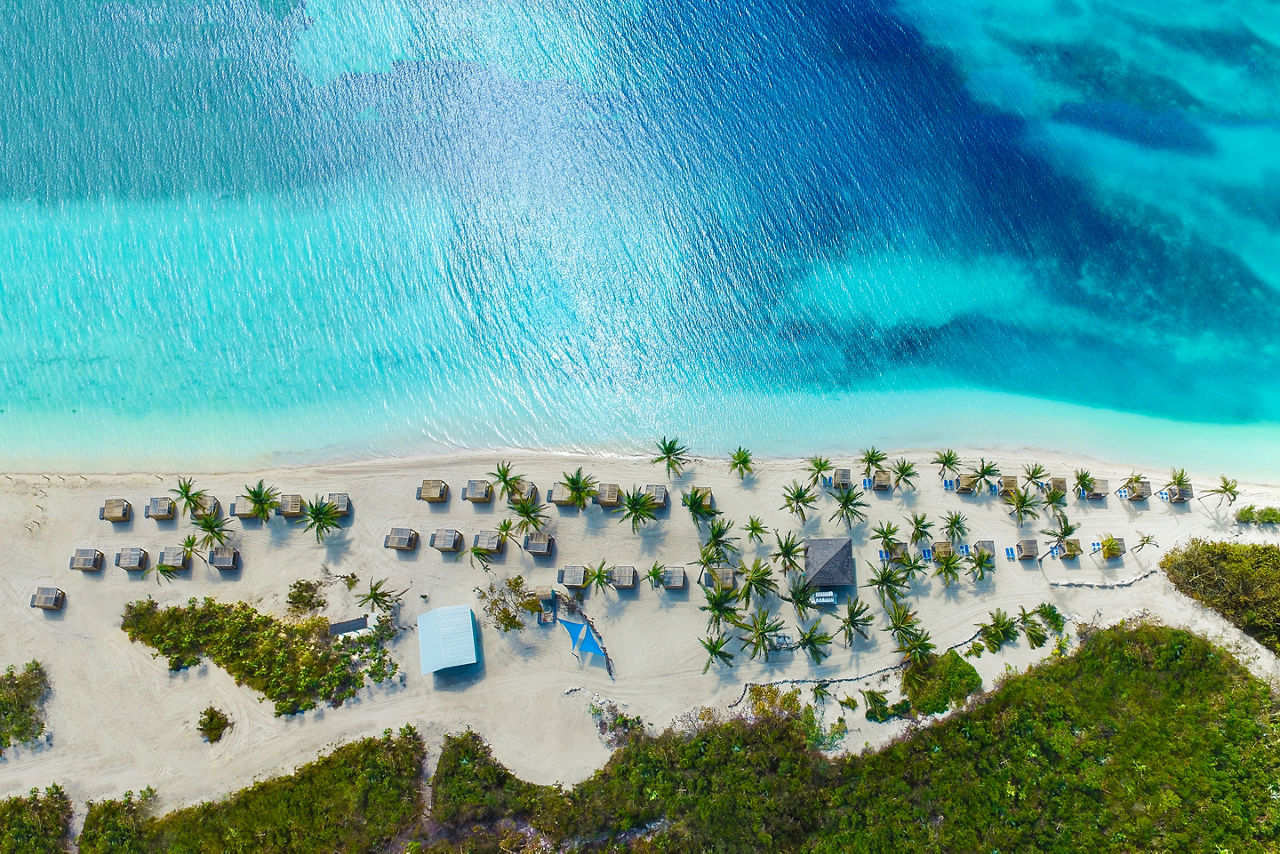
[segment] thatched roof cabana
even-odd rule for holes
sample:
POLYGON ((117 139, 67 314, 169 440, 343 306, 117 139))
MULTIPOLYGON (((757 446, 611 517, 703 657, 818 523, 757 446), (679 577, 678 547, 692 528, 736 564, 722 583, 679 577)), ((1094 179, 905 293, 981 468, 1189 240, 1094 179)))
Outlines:
POLYGON ((548 492, 548 502, 556 506, 571 506, 573 503, 573 498, 567 486, 562 483, 557 482, 551 486, 548 492))
POLYGON ((63 608, 65 601, 65 593, 61 589, 52 587, 37 587, 35 594, 31 597, 30 607, 48 611, 58 611, 63 608))
POLYGON ((345 517, 349 515, 351 507, 349 495, 343 491, 338 493, 328 493, 326 501, 334 506, 339 517, 345 517))
POLYGON ((652 484, 644 486, 644 494, 649 495, 653 500, 654 507, 657 509, 663 509, 667 507, 669 498, 667 487, 661 484, 652 484))
POLYGON ((175 505, 173 500, 168 497, 155 497, 150 499, 148 504, 144 511, 144 517, 160 520, 172 520, 175 516, 175 505))
POLYGON ((253 506, 248 497, 242 495, 238 495, 233 498, 229 510, 231 516, 241 519, 251 518, 253 515, 253 506))
POLYGON ((973 494, 977 490, 978 476, 973 474, 962 474, 957 479, 955 492, 959 494, 973 494))
POLYGON ((429 537, 429 546, 443 553, 451 553, 461 551, 464 539, 462 533, 454 529, 441 528, 433 532, 429 537))
POLYGON ((709 567, 705 570, 703 582, 705 586, 731 590, 736 588, 736 573, 734 568, 730 566, 709 567))
POLYGON ((586 586, 586 567, 577 565, 566 566, 558 572, 557 581, 567 588, 576 589, 580 589, 586 586))
POLYGON ((70 562, 70 567, 73 570, 86 571, 99 571, 102 567, 103 553, 96 549, 82 549, 75 550, 70 562))
POLYGON ((234 571, 237 567, 239 559, 238 550, 228 544, 213 547, 209 554, 208 562, 211 567, 223 571, 234 571))
POLYGON ((835 468, 832 477, 832 485, 834 489, 851 488, 854 482, 853 477, 852 470, 848 468, 835 468))
POLYGON ((999 477, 997 494, 1001 496, 1011 495, 1017 489, 1018 481, 1017 476, 1007 475, 999 477))
POLYGON ((198 517, 218 516, 220 512, 220 504, 218 499, 210 495, 206 494, 197 500, 194 515, 198 517))
POLYGON ((1058 491, 1064 494, 1067 494, 1067 479, 1064 477, 1051 477, 1049 480, 1049 489, 1052 491, 1058 491))
POLYGON ((596 502, 599 506, 606 507, 614 507, 620 505, 621 501, 621 488, 619 484, 615 483, 600 483, 597 489, 596 502))
POLYGON ((1063 540, 1060 549, 1060 558, 1064 560, 1076 559, 1084 552, 1079 539, 1072 538, 1063 540))
POLYGON ((1025 560, 1036 559, 1038 556, 1038 540, 1027 538, 1018 541, 1015 546, 1015 551, 1016 555, 1019 560, 1025 560))
POLYGON ((972 544, 972 552, 976 553, 980 551, 995 556, 995 543, 991 540, 980 540, 972 544))
POLYGON ((499 531, 492 529, 478 531, 474 538, 474 545, 489 554, 497 554, 503 551, 505 543, 501 536, 499 531))
POLYGON ((491 503, 493 492, 492 485, 489 481, 481 479, 468 480, 463 492, 463 500, 475 503, 491 503))
POLYGON ((1111 554, 1107 554, 1106 543, 1103 541, 1101 550, 1105 559, 1116 559, 1124 555, 1127 550, 1124 538, 1115 538, 1115 549, 1111 554))
POLYGON ((297 518, 303 516, 303 507, 304 501, 302 495, 298 494, 284 494, 280 496, 277 512, 280 516, 287 518, 297 518))
POLYGON ((954 549, 952 542, 948 540, 934 542, 932 545, 932 557, 935 562, 939 562, 953 555, 954 549))
POLYGON ((1181 488, 1177 487, 1171 488, 1169 492, 1170 496, 1171 503, 1186 503, 1194 498, 1194 493, 1191 486, 1181 488))
POLYGON ((701 494, 704 499, 706 504, 713 507, 715 503, 713 493, 711 487, 705 486, 693 486, 691 489, 691 494, 696 495, 701 494))
POLYGON ((1093 488, 1085 494, 1088 500, 1106 500, 1110 494, 1109 481, 1105 479, 1094 479, 1093 488))
POLYGON ((131 517, 131 504, 128 500, 120 498, 111 498, 106 500, 98 515, 100 519, 114 523, 127 522, 131 517))
POLYGON ((384 539, 384 548, 402 551, 415 551, 418 543, 418 532, 410 528, 398 527, 393 527, 384 539))
POLYGON ((115 556, 114 563, 118 567, 128 571, 141 571, 146 569, 149 561, 149 556, 146 550, 138 547, 122 548, 115 556))
POLYGON ((664 568, 662 584, 665 589, 673 590, 684 589, 687 587, 687 576, 684 566, 668 566, 664 568))
POLYGON ((1149 480, 1140 480, 1135 484, 1130 486, 1128 500, 1133 501, 1145 501, 1149 499, 1152 494, 1152 486, 1149 480))
POLYGON ((892 489, 892 475, 886 470, 880 469, 876 469, 873 474, 872 483, 873 490, 885 491, 892 489))
POLYGON ((509 494, 509 501, 514 501, 522 499, 527 499, 537 501, 539 493, 538 487, 528 480, 522 479, 517 487, 514 488, 509 494))
POLYGON ((186 551, 180 546, 167 546, 162 549, 158 557, 157 563, 161 566, 182 570, 186 568, 188 560, 186 551))
POLYGON ((532 556, 545 557, 552 555, 555 545, 555 537, 548 532, 531 532, 524 537, 524 550, 532 556))
POLYGON ((622 565, 624 566, 613 566, 608 571, 609 580, 613 587, 617 589, 631 589, 635 588, 637 580, 637 572, 634 566, 622 565))
POLYGON ((441 479, 425 479, 416 491, 416 498, 431 503, 443 503, 447 501, 449 492, 448 484, 441 479))
POLYGON ((818 538, 806 540, 804 578, 809 585, 815 588, 848 587, 855 585, 855 565, 851 549, 851 541, 847 536, 837 538, 818 538))

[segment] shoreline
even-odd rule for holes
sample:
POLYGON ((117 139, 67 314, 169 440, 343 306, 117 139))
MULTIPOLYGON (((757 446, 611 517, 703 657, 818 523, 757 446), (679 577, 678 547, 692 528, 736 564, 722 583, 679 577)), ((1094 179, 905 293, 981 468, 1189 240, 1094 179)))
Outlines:
MULTIPOLYGON (((548 584, 565 564, 693 564, 699 536, 678 498, 694 484, 712 487, 717 505, 738 524, 757 514, 769 528, 812 536, 851 536, 860 586, 877 560, 871 526, 922 511, 934 519, 957 506, 970 517, 970 538, 993 537, 999 551, 1044 526, 1032 521, 1019 530, 996 499, 962 499, 942 488, 928 452, 897 452, 919 463, 916 492, 868 495, 868 521, 849 532, 829 521, 832 501, 824 495, 804 525, 779 508, 782 487, 802 476, 799 458, 758 458, 755 477, 741 483, 721 458, 694 458, 685 475, 670 479, 645 456, 485 451, 224 473, 19 475, 0 477, 0 535, 13 545, 0 558, 0 615, 11 628, 2 665, 44 661, 54 687, 46 706, 53 746, 7 750, 4 795, 59 781, 78 803, 154 785, 162 811, 221 796, 309 761, 336 744, 412 722, 432 746, 446 733, 470 727, 486 736, 500 761, 531 782, 573 782, 588 776, 609 758, 586 709, 593 696, 606 697, 660 729, 697 706, 728 707, 747 682, 845 678, 879 671, 896 659, 873 591, 856 589, 878 619, 871 638, 847 648, 837 639, 826 662, 814 666, 801 653, 776 655, 766 663, 739 655, 733 668, 702 672, 706 617, 692 570, 686 593, 651 590, 588 592, 584 605, 614 659, 617 676, 575 660, 558 628, 533 626, 509 636, 481 626, 483 668, 475 678, 452 680, 419 676, 415 634, 406 631, 391 649, 407 682, 366 688, 351 703, 284 718, 210 662, 175 674, 118 628, 124 603, 151 596, 164 606, 208 596, 283 616, 288 585, 298 578, 326 578, 327 619, 356 617, 355 593, 376 577, 407 590, 399 620, 409 626, 429 608, 467 603, 481 616, 474 587, 520 573, 533 585, 548 584), (547 508, 557 554, 548 562, 511 549, 493 564, 493 575, 425 547, 405 556, 382 549, 382 537, 391 526, 408 524, 424 533, 448 525, 470 536, 507 515, 501 505, 470 506, 459 497, 466 479, 484 476, 499 459, 509 459, 543 491, 578 464, 607 483, 667 483, 674 506, 638 536, 594 505, 581 513, 547 508), (341 535, 323 544, 282 518, 260 526, 232 524, 243 567, 237 578, 222 578, 199 562, 171 585, 131 578, 110 565, 113 551, 128 546, 163 547, 191 528, 187 520, 165 527, 140 516, 147 495, 164 495, 179 475, 194 477, 226 506, 245 483, 262 477, 285 492, 347 491, 355 508, 341 535), (218 745, 204 744, 194 732, 195 718, 210 703, 228 712, 236 725, 218 745), (30 587, 51 583, 67 591, 67 611, 53 619, 27 608, 30 587), (130 497, 138 518, 118 529, 96 517, 104 497, 130 497), (91 576, 66 569, 72 548, 101 548, 107 568, 91 576), (416 501, 414 489, 425 477, 442 477, 454 488, 447 506, 416 501), (333 581, 348 571, 361 577, 354 594, 333 581)), ((999 558, 995 578, 983 586, 966 580, 946 590, 932 575, 912 586, 911 603, 941 649, 968 637, 994 607, 1013 612, 1047 600, 1077 619, 1109 624, 1141 610, 1242 651, 1252 671, 1271 680, 1280 677, 1277 659, 1216 616, 1179 595, 1159 572, 1122 589, 1064 585, 1125 581, 1153 570, 1164 551, 1195 536, 1263 541, 1258 528, 1238 534, 1212 498, 1181 509, 1155 499, 1141 508, 1115 500, 1067 505, 1085 544, 1106 532, 1155 534, 1160 544, 1110 565, 1086 555, 1078 561, 1007 562, 999 558)), ((1035 459, 1064 477, 1081 464, 1115 485, 1132 467, 1049 452, 959 451, 964 462, 994 457, 1009 474, 1035 459)), ((1022 668, 1050 654, 1021 643, 973 661, 989 690, 1007 666, 1022 668)), ((872 724, 855 712, 843 750, 882 746, 906 729, 908 723, 872 724)), ((1280 504, 1280 485, 1241 478, 1242 504, 1280 504)), ((744 558, 767 557, 772 548, 738 541, 744 558)), ((1217 483, 1217 472, 1191 472, 1198 492, 1217 483)), ((789 604, 771 603, 793 633, 797 622, 789 604)), ((867 683, 895 694, 896 679, 867 683)), ((1146 470, 1157 489, 1167 470, 1146 470)), ((832 461, 850 467, 857 451, 832 461)))

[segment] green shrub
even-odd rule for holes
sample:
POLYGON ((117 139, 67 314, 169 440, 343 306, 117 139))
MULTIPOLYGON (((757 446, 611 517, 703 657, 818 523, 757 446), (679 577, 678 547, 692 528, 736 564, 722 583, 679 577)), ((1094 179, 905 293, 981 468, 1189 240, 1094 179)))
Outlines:
POLYGON ((211 705, 205 709, 202 713, 198 723, 198 730, 211 744, 219 741, 227 729, 231 728, 232 724, 227 715, 211 705))
POLYGON ((57 784, 46 787, 43 794, 33 787, 27 796, 0 799, 0 854, 42 854, 64 851, 72 813, 71 800, 57 784))
POLYGON ((17 672, 13 666, 9 666, 0 677, 0 756, 3 756, 4 750, 15 743, 19 744, 33 740, 45 730, 41 704, 49 688, 48 676, 39 662, 33 660, 25 665, 21 673, 17 672))
POLYGON ((1230 622, 1274 652, 1280 653, 1280 547, 1273 545, 1236 544, 1193 540, 1185 547, 1172 550, 1161 559, 1160 566, 1179 590, 1222 614, 1230 622))
POLYGON ((312 612, 324 608, 327 603, 325 598, 321 592, 321 581, 300 579, 293 582, 290 586, 287 601, 290 611, 297 614, 312 612))
POLYGON ((432 787, 431 817, 441 824, 456 828, 509 815, 518 816, 527 815, 539 788, 518 779, 494 759, 489 747, 478 734, 469 730, 460 734, 447 736, 442 746, 432 787))
POLYGON ((1248 505, 1237 510, 1235 516, 1237 523, 1242 524, 1280 524, 1280 507, 1257 507, 1253 505, 1248 505))
POLYGON ((147 850, 145 828, 151 803, 155 797, 155 791, 147 786, 135 799, 133 791, 127 791, 120 800, 111 799, 98 802, 90 801, 84 825, 77 842, 81 854, 141 854, 147 850))
POLYGON ((1243 524, 1252 524, 1257 522, 1257 508, 1253 505, 1247 505, 1237 510, 1235 517, 1237 522, 1243 524))
POLYGON ((975 668, 953 649, 943 655, 936 657, 922 666, 911 666, 903 675, 903 688, 912 708, 923 714, 934 714, 944 712, 970 695, 981 690, 982 681, 975 668))

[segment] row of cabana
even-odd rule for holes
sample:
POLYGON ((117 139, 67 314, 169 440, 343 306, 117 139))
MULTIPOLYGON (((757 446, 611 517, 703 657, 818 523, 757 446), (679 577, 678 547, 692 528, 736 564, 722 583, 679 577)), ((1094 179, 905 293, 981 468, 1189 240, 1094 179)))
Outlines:
MULTIPOLYGON (((450 488, 448 483, 440 479, 424 479, 416 491, 416 498, 431 503, 445 503, 449 500, 450 488)), ((467 481, 462 493, 463 500, 477 504, 488 504, 494 500, 494 483, 484 479, 473 479, 467 481)), ((619 483, 599 483, 596 488, 595 503, 600 506, 609 508, 621 506, 624 491, 619 483)), ((557 482, 547 492, 547 502, 560 507, 571 506, 575 501, 564 484, 557 482)), ((651 497, 656 510, 668 507, 669 497, 667 487, 662 484, 649 484, 644 487, 643 492, 651 497)), ((510 500, 532 499, 536 501, 539 494, 538 487, 530 482, 522 480, 510 495, 510 500)), ((706 487, 694 487, 692 491, 704 493, 707 499, 711 499, 711 490, 706 487)))
MULTIPOLYGON (((99 518, 114 523, 129 522, 132 518, 132 503, 126 498, 107 498, 99 511, 99 518)), ((160 521, 174 520, 177 515, 177 506, 173 498, 165 496, 150 498, 144 508, 144 517, 160 521)), ((302 495, 289 493, 279 496, 276 514, 285 518, 299 518, 305 515, 306 502, 302 495)), ((206 494, 198 497, 193 514, 198 517, 219 515, 222 509, 218 498, 206 494)), ((243 520, 254 516, 253 502, 246 496, 237 495, 228 509, 231 515, 243 520)), ((351 505, 348 493, 328 493, 326 501, 334 505, 340 518, 350 515, 351 505)))

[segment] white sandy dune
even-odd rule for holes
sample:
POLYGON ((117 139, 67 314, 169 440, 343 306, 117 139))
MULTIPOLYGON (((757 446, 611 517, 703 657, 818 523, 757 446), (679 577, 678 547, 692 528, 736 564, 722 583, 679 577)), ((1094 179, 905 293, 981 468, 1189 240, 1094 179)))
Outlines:
MULTIPOLYGON (((705 656, 697 640, 706 631, 701 592, 668 593, 641 582, 636 592, 590 592, 585 605, 615 662, 615 680, 597 663, 577 661, 562 628, 534 626, 508 636, 482 628, 483 668, 461 678, 420 677, 416 633, 404 633, 393 650, 407 675, 404 684, 366 689, 354 702, 285 718, 273 717, 272 706, 210 663, 174 675, 147 647, 130 643, 118 626, 125 603, 151 594, 164 605, 201 597, 246 601, 270 613, 284 614, 286 590, 293 579, 356 573, 362 590, 375 577, 406 589, 401 621, 408 626, 428 607, 477 603, 473 588, 489 578, 464 557, 444 556, 426 546, 426 535, 439 526, 457 527, 469 536, 501 519, 506 506, 473 506, 460 499, 465 480, 491 471, 498 455, 485 454, 245 473, 173 473, 97 476, 6 475, 0 479, 0 665, 43 661, 54 685, 46 706, 51 743, 11 748, 0 762, 0 796, 59 781, 78 803, 153 785, 163 810, 219 797, 261 779, 288 772, 333 746, 406 723, 419 727, 433 753, 444 733, 471 727, 486 735, 500 760, 531 781, 572 783, 588 776, 609 757, 587 710, 593 694, 612 699, 659 728, 698 705, 725 706, 738 698, 745 682, 814 678, 845 679, 876 671, 897 662, 872 590, 859 591, 879 616, 872 639, 846 648, 838 641, 821 667, 796 652, 701 673, 705 656), (276 518, 266 525, 232 523, 244 570, 227 580, 201 562, 171 584, 133 578, 111 564, 116 550, 137 544, 155 554, 193 529, 189 521, 158 523, 141 515, 149 496, 165 495, 180 474, 192 474, 227 506, 244 484, 263 477, 286 493, 349 492, 355 510, 343 533, 320 545, 296 523, 276 518), (194 728, 198 713, 211 703, 228 712, 235 726, 221 743, 206 745, 194 728), (391 526, 411 525, 424 535, 419 551, 404 556, 382 548, 383 536, 391 526), (48 615, 27 606, 35 586, 53 584, 67 591, 66 611, 48 615), (415 500, 415 489, 424 477, 442 477, 452 486, 451 502, 440 507, 415 500), (97 517, 103 499, 114 495, 133 501, 135 521, 115 526, 97 517), (71 572, 67 563, 75 547, 98 547, 107 558, 102 573, 71 572)), ((1275 678, 1276 658, 1174 590, 1161 573, 1112 590, 1062 585, 1126 582, 1153 569, 1166 549, 1192 538, 1259 539, 1258 530, 1236 531, 1228 508, 1210 498, 1180 508, 1154 498, 1145 507, 1118 500, 1068 506, 1086 547, 1107 531, 1136 544, 1139 531, 1154 535, 1160 545, 1106 564, 1087 554, 1078 561, 1006 562, 1002 551, 1018 539, 1018 527, 995 497, 963 498, 944 491, 926 452, 915 452, 920 471, 917 491, 869 496, 869 521, 851 532, 860 585, 877 559, 870 526, 886 518, 903 526, 913 510, 936 518, 957 507, 968 515, 972 539, 997 541, 996 578, 978 586, 967 578, 947 592, 936 578, 916 585, 909 598, 940 648, 962 642, 996 606, 1012 612, 1049 600, 1074 618, 1107 624, 1140 612, 1229 644, 1259 675, 1275 678)), ((840 537, 829 497, 804 527, 780 508, 782 487, 802 475, 802 460, 766 460, 744 484, 719 460, 699 460, 670 484, 675 506, 639 536, 594 505, 582 513, 549 508, 558 548, 554 560, 537 562, 512 547, 492 565, 495 578, 523 572, 534 585, 551 583, 558 567, 571 563, 692 564, 698 553, 697 530, 677 498, 693 484, 708 485, 726 516, 742 524, 751 513, 784 532, 840 537)), ((646 460, 512 452, 506 455, 543 491, 575 466, 627 487, 669 480, 646 460)), ((1116 485, 1130 471, 1124 466, 1031 451, 998 459, 1007 473, 1020 473, 1022 463, 1037 459, 1059 476, 1081 465, 1116 485)), ((988 686, 1008 666, 1020 668, 1049 653, 1020 644, 975 662, 988 686)), ((906 724, 871 725, 860 712, 849 716, 848 750, 882 744, 906 724)), ((359 616, 354 594, 336 580, 325 588, 331 619, 359 616)), ((1241 503, 1280 504, 1280 488, 1242 482, 1241 503)), ((1199 491, 1216 484, 1218 472, 1192 472, 1199 491)), ((795 634, 795 615, 788 603, 774 603, 795 634)), ((771 549, 741 544, 748 559, 771 549)), ((895 695, 897 677, 874 680, 895 695)), ((835 686, 838 695, 863 686, 852 682, 835 686)), ((1147 472, 1158 489, 1168 472, 1147 472)), ((1030 520, 1024 532, 1046 527, 1030 520)))

